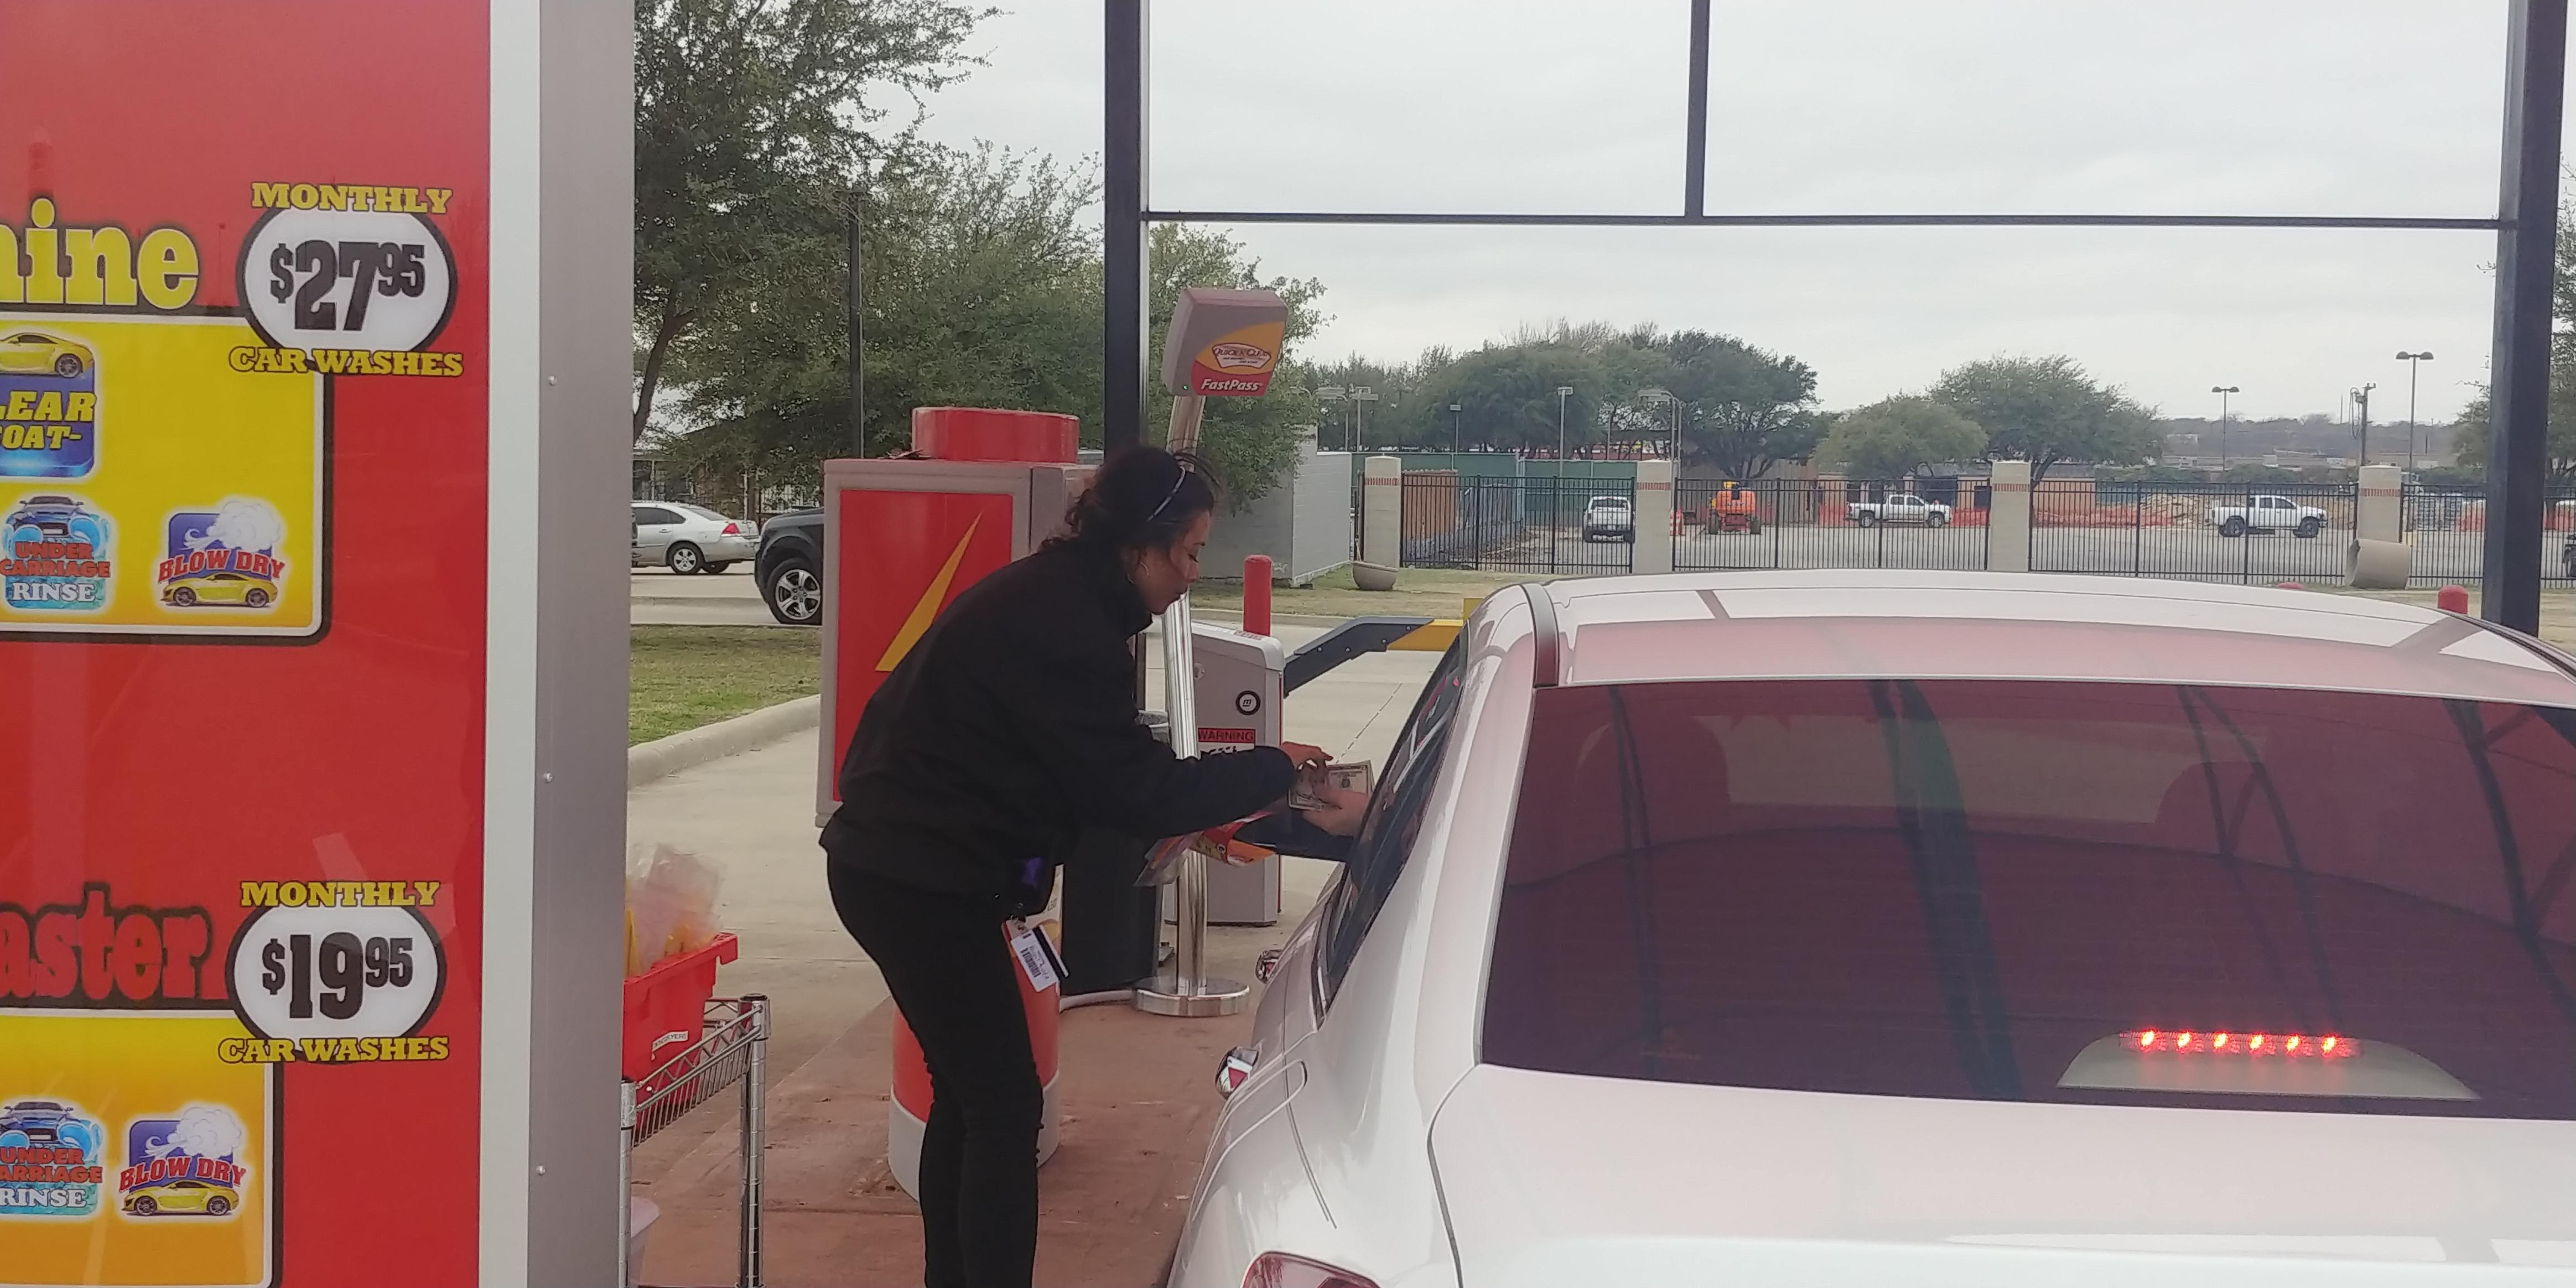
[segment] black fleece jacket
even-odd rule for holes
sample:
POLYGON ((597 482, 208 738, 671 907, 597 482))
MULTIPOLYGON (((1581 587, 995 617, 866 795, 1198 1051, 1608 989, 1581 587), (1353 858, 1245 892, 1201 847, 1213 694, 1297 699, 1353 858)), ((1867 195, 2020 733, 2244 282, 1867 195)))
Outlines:
POLYGON ((1296 776, 1288 756, 1272 747, 1178 759, 1137 720, 1131 640, 1153 620, 1112 552, 1069 544, 1046 548, 983 579, 944 610, 868 702, 842 763, 838 783, 842 802, 822 832, 822 845, 833 863, 927 889, 993 897, 1015 912, 1044 901, 1054 861, 1086 826, 1147 838, 1182 834, 1239 818, 1285 797, 1296 776))

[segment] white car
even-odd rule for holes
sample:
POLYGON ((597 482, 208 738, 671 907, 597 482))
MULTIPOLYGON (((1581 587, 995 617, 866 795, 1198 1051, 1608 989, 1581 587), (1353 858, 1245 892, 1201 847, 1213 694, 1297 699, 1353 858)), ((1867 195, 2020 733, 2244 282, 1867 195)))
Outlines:
POLYGON ((1349 860, 1275 962, 1204 1164, 1167 1281, 1174 1288, 1488 1288, 1782 1286, 2568 1284, 2576 1274, 2576 860, 2576 660, 2520 635, 2428 609, 2340 596, 2117 578, 1808 571, 1579 580, 1494 594, 1468 622, 1400 732, 1349 860))
POLYGON ((1916 524, 1932 527, 1946 526, 1953 517, 1952 506, 1929 501, 1915 494, 1896 494, 1876 502, 1856 502, 1846 505, 1847 518, 1856 525, 1866 527, 1882 523, 1899 524, 1916 524))
POLYGON ((1584 515, 1583 539, 1587 542, 1602 538, 1632 543, 1635 538, 1635 523, 1632 505, 1628 498, 1617 496, 1597 496, 1590 499, 1584 515))
POLYGON ((2291 531, 2299 538, 2315 538, 2326 528, 2328 521, 2327 513, 2318 507, 2300 505, 2285 496, 2255 495, 2247 498, 2248 504, 2211 507, 2210 518, 2224 537, 2243 537, 2250 532, 2291 531))
POLYGON ((702 506, 671 502, 631 502, 634 530, 631 562, 634 567, 662 564, 676 574, 721 573, 734 563, 751 560, 757 555, 761 532, 756 522, 732 519, 702 506))

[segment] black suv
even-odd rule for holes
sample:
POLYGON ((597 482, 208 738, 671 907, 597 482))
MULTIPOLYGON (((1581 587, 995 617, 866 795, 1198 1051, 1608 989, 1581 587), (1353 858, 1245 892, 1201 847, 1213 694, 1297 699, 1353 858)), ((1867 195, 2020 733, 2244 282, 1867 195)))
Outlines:
POLYGON ((770 611, 781 624, 807 626, 819 624, 823 599, 823 558, 824 514, 819 508, 781 514, 762 526, 761 539, 754 565, 754 575, 770 611))

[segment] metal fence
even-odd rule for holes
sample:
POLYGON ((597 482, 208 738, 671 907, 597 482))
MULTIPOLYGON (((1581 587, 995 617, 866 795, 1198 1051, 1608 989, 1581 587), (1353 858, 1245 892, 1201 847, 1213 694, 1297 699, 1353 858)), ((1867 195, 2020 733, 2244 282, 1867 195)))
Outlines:
POLYGON ((2032 571, 2108 574, 2256 584, 2286 581, 2327 584, 2346 581, 2358 500, 2356 484, 2268 485, 2252 489, 2230 485, 2167 486, 2073 480, 2044 480, 2034 487, 2030 558, 2032 571))
MULTIPOLYGON (((2401 494, 2401 523, 2407 543, 2413 547, 2411 584, 2421 587, 2482 582, 2488 501, 2482 489, 2408 485, 2401 494)), ((2576 546, 2570 546, 2571 529, 2576 527, 2576 485, 2553 480, 2544 494, 2545 531, 2541 547, 2536 553, 2543 581, 2564 588, 2576 581, 2576 546)))
POLYGON ((1681 480, 1675 490, 1674 567, 1678 570, 1732 570, 1882 568, 1973 571, 1987 568, 1986 493, 1972 483, 1910 493, 1895 484, 1858 482, 1830 485, 1801 480, 1759 480, 1729 488, 1714 480, 1681 480), (1926 505, 1888 505, 1888 497, 1918 495, 1926 505))
POLYGON ((1408 472, 1401 477, 1403 562, 1413 566, 1578 574, 1624 573, 1633 570, 1635 496, 1632 481, 1474 478, 1443 471, 1408 472), (1595 500, 1616 500, 1632 520, 1624 533, 1606 524, 1587 525, 1586 515, 1595 500))

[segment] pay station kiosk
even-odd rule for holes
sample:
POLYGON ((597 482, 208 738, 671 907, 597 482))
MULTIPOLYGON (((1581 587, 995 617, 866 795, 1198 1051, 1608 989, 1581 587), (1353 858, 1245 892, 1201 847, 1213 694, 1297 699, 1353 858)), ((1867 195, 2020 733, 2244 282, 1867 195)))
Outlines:
POLYGON ((1032 552, 1059 527, 1088 470, 1076 463, 1079 421, 1068 414, 928 406, 913 412, 913 448, 910 458, 829 460, 823 466, 826 610, 823 615, 822 736, 818 748, 816 812, 819 823, 837 807, 837 766, 869 699, 946 605, 982 577, 1032 552))

